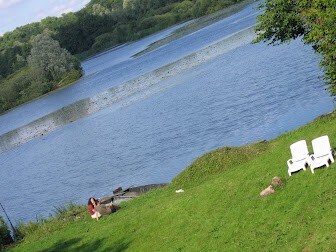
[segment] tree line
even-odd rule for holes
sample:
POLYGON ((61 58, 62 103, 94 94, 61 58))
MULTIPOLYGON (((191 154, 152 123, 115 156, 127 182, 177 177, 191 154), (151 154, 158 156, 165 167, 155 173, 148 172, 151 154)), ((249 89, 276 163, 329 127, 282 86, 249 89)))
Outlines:
MULTIPOLYGON (((178 23, 215 12, 243 0, 92 0, 84 8, 77 12, 64 14, 60 17, 48 17, 38 22, 19 27, 13 31, 5 33, 0 39, 0 113, 27 101, 74 81, 82 75, 82 71, 79 60, 119 44, 138 39, 178 23)), ((304 0, 265 0, 261 6, 266 11, 259 17, 256 29, 259 35, 258 41, 267 41, 274 44, 287 42, 298 37, 302 38, 305 43, 312 45, 316 52, 322 55, 321 64, 325 72, 325 79, 328 84, 331 95, 336 95, 336 39, 336 5, 335 1, 318 0, 314 1, 304 0)))
POLYGON ((0 39, 0 113, 76 80, 83 74, 78 59, 82 59, 106 49, 125 42, 136 40, 160 30, 181 22, 215 12, 243 0, 91 0, 81 11, 64 14, 60 17, 48 17, 38 22, 25 25, 3 35, 0 39))

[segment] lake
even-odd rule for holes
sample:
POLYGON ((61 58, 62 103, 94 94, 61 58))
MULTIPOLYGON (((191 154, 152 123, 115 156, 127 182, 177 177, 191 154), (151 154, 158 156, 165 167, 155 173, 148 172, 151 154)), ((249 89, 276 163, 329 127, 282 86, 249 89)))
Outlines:
MULTIPOLYGON (((236 146, 263 140, 268 140, 311 121, 318 116, 334 109, 333 101, 326 90, 322 78, 323 74, 319 66, 319 58, 312 49, 298 40, 279 46, 268 46, 262 43, 250 44, 244 31, 255 24, 255 19, 258 13, 252 5, 238 13, 176 40, 138 57, 131 57, 152 43, 166 37, 179 27, 174 27, 134 43, 122 46, 92 58, 82 63, 86 76, 76 84, 11 111, 0 117, 0 135, 9 132, 56 112, 60 109, 83 100, 91 104, 84 114, 70 123, 60 124, 49 132, 0 154, 0 188, 0 200, 13 220, 18 221, 36 220, 36 216, 47 216, 55 207, 71 202, 85 204, 90 196, 98 197, 111 194, 115 187, 169 182, 196 158, 207 152, 223 146, 236 146), (90 107, 107 89, 114 93, 106 96, 108 102, 94 110, 90 107), (237 33, 242 37, 233 40, 227 39, 237 33), (191 66, 187 63, 196 59, 191 66)), ((285 159, 282 168, 287 169, 285 159)))

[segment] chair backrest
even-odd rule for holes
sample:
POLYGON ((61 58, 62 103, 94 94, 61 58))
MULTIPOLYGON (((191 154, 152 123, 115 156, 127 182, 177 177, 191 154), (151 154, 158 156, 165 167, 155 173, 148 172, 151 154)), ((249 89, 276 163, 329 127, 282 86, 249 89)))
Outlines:
POLYGON ((329 137, 326 135, 325 135, 312 140, 312 145, 314 153, 314 156, 317 157, 325 155, 330 153, 331 148, 329 140, 329 137))
POLYGON ((296 142, 291 145, 290 146, 291 153, 292 155, 292 159, 294 162, 300 160, 301 160, 306 157, 309 153, 306 141, 305 140, 301 140, 297 142, 296 142))

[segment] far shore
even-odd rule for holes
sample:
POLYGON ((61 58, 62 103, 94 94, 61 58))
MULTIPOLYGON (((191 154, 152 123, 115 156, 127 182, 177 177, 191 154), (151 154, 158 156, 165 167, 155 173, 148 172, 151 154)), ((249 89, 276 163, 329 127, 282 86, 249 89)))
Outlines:
POLYGON ((36 138, 42 136, 59 128, 65 125, 76 121, 89 115, 99 111, 111 105, 115 105, 114 109, 118 109, 129 105, 139 100, 147 98, 149 96, 171 87, 176 84, 172 83, 168 85, 161 82, 190 70, 201 64, 211 60, 239 47, 249 44, 256 38, 253 25, 222 39, 221 41, 204 48, 181 59, 131 80, 88 98, 80 100, 29 123, 6 133, 0 135, 0 153, 9 150, 36 138))
MULTIPOLYGON (((142 51, 134 55, 134 57, 139 57, 144 54, 149 52, 174 40, 182 37, 192 33, 216 22, 240 11, 250 4, 256 2, 256 0, 245 0, 241 2, 219 11, 215 13, 192 20, 183 22, 188 23, 174 32, 169 36, 150 45, 149 47, 142 51)), ((83 79, 92 76, 90 75, 84 75, 79 79, 75 81, 59 87, 53 90, 48 93, 21 104, 4 112, 0 113, 0 116, 4 115, 18 108, 35 101, 41 98, 52 94, 75 84, 83 79)), ((81 61, 89 60, 89 59, 97 57, 110 51, 130 44, 136 41, 132 41, 123 44, 119 44, 115 46, 108 48, 87 57, 81 59, 81 61)), ((162 32, 162 30, 157 32, 157 33, 162 32)), ((0 150, 1 153, 1 147, 0 150)))
MULTIPOLYGON (((244 1, 237 3, 226 8, 211 14, 195 19, 190 20, 186 20, 181 23, 176 24, 172 26, 175 26, 180 24, 187 23, 186 24, 172 33, 172 34, 165 38, 155 42, 148 47, 144 50, 134 55, 134 57, 138 57, 170 42, 177 39, 192 33, 214 23, 219 21, 236 13, 242 10, 249 5, 256 2, 258 0, 244 0, 244 1)), ((123 44, 118 44, 112 47, 103 50, 94 54, 90 55, 86 57, 80 57, 80 60, 83 61, 88 60, 109 52, 110 51, 133 43, 136 41, 131 41, 123 44)), ((150 35, 149 36, 162 32, 163 30, 157 32, 150 35)), ((171 29, 169 27, 165 29, 171 29)))

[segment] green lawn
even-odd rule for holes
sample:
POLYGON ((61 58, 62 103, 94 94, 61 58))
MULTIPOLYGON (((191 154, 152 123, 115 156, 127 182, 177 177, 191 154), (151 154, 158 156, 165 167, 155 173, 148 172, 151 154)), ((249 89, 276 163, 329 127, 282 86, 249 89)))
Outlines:
POLYGON ((201 157, 188 167, 165 188, 153 191, 139 198, 122 204, 122 209, 116 213, 97 221, 88 216, 85 207, 81 208, 80 219, 66 218, 56 218, 37 225, 30 224, 31 229, 22 242, 12 249, 16 251, 143 251, 336 251, 336 185, 336 164, 332 164, 330 168, 318 168, 313 175, 309 169, 288 176, 286 162, 290 157, 289 145, 298 140, 305 139, 311 152, 311 139, 328 134, 332 145, 336 148, 336 111, 305 126, 281 136, 269 142, 262 142, 240 147, 226 147, 216 150, 201 157), (275 175, 285 179, 285 185, 270 196, 263 198, 259 196, 260 191, 267 187, 275 175), (184 193, 174 193, 179 188, 185 189, 184 193))

